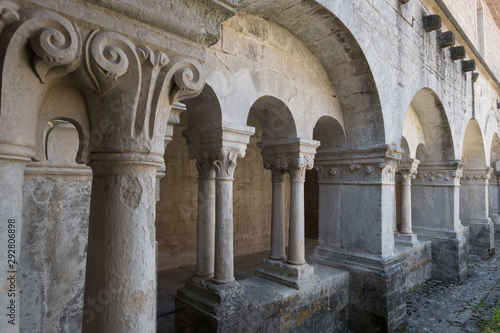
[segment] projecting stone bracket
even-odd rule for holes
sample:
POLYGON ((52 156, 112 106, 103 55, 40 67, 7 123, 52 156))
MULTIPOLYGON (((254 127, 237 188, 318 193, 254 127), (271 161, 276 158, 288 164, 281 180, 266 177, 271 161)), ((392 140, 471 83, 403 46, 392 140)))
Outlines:
POLYGON ((437 41, 440 48, 445 48, 453 46, 455 43, 455 36, 453 31, 449 31, 443 32, 439 30, 437 34, 437 41))
POLYGON ((428 15, 423 17, 423 25, 424 29, 426 32, 430 32, 434 30, 440 29, 442 25, 442 20, 440 16, 438 15, 428 15))
POLYGON ((467 72, 474 71, 476 68, 476 64, 475 59, 470 59, 472 60, 462 60, 461 65, 461 67, 463 72, 467 72))
POLYGON ((464 46, 455 46, 450 48, 450 56, 452 60, 456 60, 463 59, 466 57, 466 50, 464 46))

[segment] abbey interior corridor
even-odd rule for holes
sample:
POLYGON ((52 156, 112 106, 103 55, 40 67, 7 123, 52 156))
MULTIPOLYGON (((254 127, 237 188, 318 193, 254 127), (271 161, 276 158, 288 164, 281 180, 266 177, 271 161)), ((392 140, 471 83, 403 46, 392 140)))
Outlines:
POLYGON ((406 295, 428 280, 462 283, 466 279, 469 254, 486 259, 495 253, 495 229, 500 230, 500 0, 0 0, 0 275, 3 280, 0 295, 0 333, 36 332, 149 333, 157 332, 157 299, 166 287, 176 290, 170 315, 176 332, 405 332, 407 318, 406 295), (167 271, 182 269, 192 267, 180 281, 157 278, 167 271), (234 262, 243 255, 250 261, 234 262))

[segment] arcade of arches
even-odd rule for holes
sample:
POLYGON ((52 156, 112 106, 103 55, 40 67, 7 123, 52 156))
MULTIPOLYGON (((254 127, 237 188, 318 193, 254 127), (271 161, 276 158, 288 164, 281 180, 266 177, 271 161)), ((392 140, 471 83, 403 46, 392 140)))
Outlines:
POLYGON ((431 278, 459 283, 466 278, 468 252, 487 258, 494 252, 495 229, 500 229, 500 134, 499 125, 500 31, 486 5, 481 7, 481 36, 472 33, 477 0, 463 0, 464 6, 452 6, 455 0, 323 1, 224 0, 147 2, 108 0, 0 0, 0 264, 4 286, 0 295, 0 332, 156 332, 157 272, 194 264, 195 270, 175 295, 175 330, 179 332, 397 332, 405 329, 406 293, 431 278), (236 281, 234 257, 266 251, 252 277, 236 281), (317 240, 311 256, 305 254, 306 238, 317 240))

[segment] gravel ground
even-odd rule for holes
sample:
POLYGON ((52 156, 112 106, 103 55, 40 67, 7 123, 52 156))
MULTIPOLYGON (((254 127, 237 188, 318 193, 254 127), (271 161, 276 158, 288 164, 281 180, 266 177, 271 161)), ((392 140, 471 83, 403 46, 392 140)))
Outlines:
POLYGON ((457 284, 439 281, 429 281, 407 295, 407 332, 482 332, 491 318, 494 307, 500 299, 500 250, 500 242, 496 242, 497 254, 486 260, 474 255, 469 255, 468 266, 468 278, 461 284, 457 284))

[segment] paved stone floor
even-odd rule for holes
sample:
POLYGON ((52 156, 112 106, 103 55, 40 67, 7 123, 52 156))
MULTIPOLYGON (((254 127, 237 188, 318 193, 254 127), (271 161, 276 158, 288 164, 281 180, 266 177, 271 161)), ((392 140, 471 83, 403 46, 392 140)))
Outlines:
POLYGON ((468 266, 468 277, 461 285, 437 281, 429 281, 407 295, 408 332, 434 332, 439 333, 444 332, 448 333, 459 332, 482 332, 484 328, 491 318, 493 309, 500 299, 500 253, 500 242, 496 242, 497 254, 486 260, 473 255, 469 255, 468 266))
MULTIPOLYGON (((407 333, 426 332, 444 333, 463 332, 481 332, 491 317, 494 306, 500 299, 500 254, 496 254, 487 260, 471 255, 469 256, 468 275, 467 279, 460 285, 438 281, 429 281, 407 295, 408 326, 407 333)), ((194 266, 189 266, 158 272, 158 333, 165 333, 174 332, 174 297, 177 290, 183 287, 185 279, 191 276, 194 271, 194 266)), ((261 260, 267 256, 268 251, 235 258, 235 279, 240 280, 253 275, 261 260)), ((311 253, 315 245, 315 241, 308 240, 306 248, 307 256, 311 253)), ((500 253, 500 241, 494 244, 500 253)))

